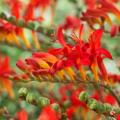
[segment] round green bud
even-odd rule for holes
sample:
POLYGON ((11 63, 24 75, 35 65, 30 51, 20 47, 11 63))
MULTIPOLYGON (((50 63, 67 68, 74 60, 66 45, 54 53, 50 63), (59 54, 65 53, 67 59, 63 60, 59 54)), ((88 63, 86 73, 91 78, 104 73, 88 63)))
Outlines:
POLYGON ((48 98, 44 97, 39 97, 38 100, 38 105, 41 107, 43 107, 50 104, 50 100, 48 98))
POLYGON ((112 110, 112 106, 110 104, 107 103, 103 104, 103 105, 105 109, 105 112, 110 112, 112 110))
POLYGON ((5 13, 0 13, 0 18, 5 19, 7 19, 7 17, 5 13))
POLYGON ((55 103, 51 104, 51 106, 57 113, 60 109, 60 108, 59 104, 55 103))
POLYGON ((94 99, 88 99, 87 105, 90 109, 95 110, 96 110, 97 106, 97 101, 94 99))
POLYGON ((30 21, 29 23, 28 21, 28 25, 29 29, 33 29, 31 30, 35 29, 35 23, 34 23, 30 21))
POLYGON ((27 88, 20 88, 18 92, 19 96, 22 97, 26 97, 26 96, 28 92, 27 88))
POLYGON ((83 91, 83 92, 80 93, 78 97, 79 99, 79 100, 83 101, 87 101, 89 97, 87 93, 83 91))
POLYGON ((14 16, 10 16, 8 19, 8 21, 14 23, 16 21, 16 17, 14 16))
POLYGON ((19 19, 17 22, 17 25, 21 27, 25 26, 25 21, 23 19, 19 19))
POLYGON ((103 106, 105 105, 99 102, 97 104, 96 111, 100 113, 105 113, 106 112, 106 108, 103 106))
POLYGON ((35 101, 35 97, 32 93, 28 93, 26 97, 26 100, 28 103, 32 103, 32 105, 35 101))

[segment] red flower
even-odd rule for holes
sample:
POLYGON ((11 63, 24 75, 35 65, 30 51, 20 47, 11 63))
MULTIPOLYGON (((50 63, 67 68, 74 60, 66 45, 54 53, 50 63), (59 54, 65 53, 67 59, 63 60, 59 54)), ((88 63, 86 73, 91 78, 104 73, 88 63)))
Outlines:
POLYGON ((118 33, 118 29, 120 27, 116 25, 112 25, 111 30, 110 28, 110 33, 111 37, 113 37, 118 33))
POLYGON ((8 78, 10 74, 11 76, 12 71, 9 65, 9 57, 5 57, 3 60, 1 57, 0 62, 0 83, 2 84, 3 88, 3 90, 7 91, 10 97, 14 97, 14 94, 12 88, 12 84, 10 80, 8 78))
POLYGON ((59 119, 56 113, 50 106, 47 106, 43 108, 41 113, 38 118, 38 120, 59 120, 59 119))
POLYGON ((105 49, 101 48, 101 39, 103 31, 100 29, 101 30, 97 30, 91 34, 89 38, 90 50, 92 63, 91 66, 93 72, 95 76, 95 79, 98 80, 97 66, 97 64, 105 80, 108 80, 108 77, 106 69, 103 63, 103 59, 106 58, 112 59, 112 57, 110 53, 105 49))
POLYGON ((93 1, 89 0, 84 0, 85 4, 86 4, 88 9, 93 9, 94 8, 96 4, 96 0, 91 0, 93 1))
POLYGON ((26 111, 26 110, 23 109, 17 113, 17 116, 18 120, 28 120, 28 115, 26 111))
POLYGON ((72 120, 72 116, 75 110, 75 108, 76 107, 72 106, 68 108, 67 107, 66 113, 67 111, 67 116, 69 119, 67 120, 72 120))
POLYGON ((116 100, 112 95, 108 94, 109 95, 105 96, 105 102, 110 104, 113 105, 114 105, 118 102, 116 100))
MULTIPOLYGON (((42 12, 49 6, 50 6, 51 2, 51 0, 30 0, 29 4, 28 5, 24 15, 24 19, 27 21, 31 20, 35 20, 40 21, 40 22, 44 20, 42 16, 41 18, 42 15, 36 18, 34 13, 36 8, 40 7, 42 10, 42 12)), ((41 14, 42 14, 42 13, 41 13, 41 14)))
POLYGON ((74 16, 67 16, 65 20, 65 23, 62 25, 63 29, 74 29, 79 28, 81 24, 80 23, 80 19, 74 16))
POLYGON ((86 104, 85 103, 80 101, 78 98, 78 96, 82 90, 78 89, 76 91, 75 89, 72 93, 71 98, 72 105, 76 106, 85 107, 86 109, 86 104))
POLYGON ((98 91, 96 91, 92 94, 91 98, 93 98, 99 101, 100 99, 100 97, 98 91))
POLYGON ((103 11, 107 12, 112 13, 115 15, 116 15, 116 16, 120 21, 120 11, 115 7, 113 3, 112 3, 107 0, 100 0, 97 2, 101 5, 97 7, 103 11))
POLYGON ((86 42, 81 39, 81 35, 83 27, 81 24, 79 32, 79 37, 78 37, 75 35, 72 36, 72 38, 76 43, 75 45, 67 44, 67 43, 64 38, 63 32, 62 31, 62 27, 59 27, 57 33, 57 37, 58 41, 61 45, 61 48, 54 48, 48 51, 47 53, 43 52, 39 52, 33 53, 32 58, 30 58, 26 59, 26 64, 31 67, 31 72, 37 77, 38 77, 43 74, 49 75, 49 78, 54 77, 55 74, 59 76, 61 78, 59 79, 64 79, 66 75, 65 76, 64 69, 70 77, 70 79, 74 80, 75 73, 71 67, 73 67, 80 71, 82 79, 85 80, 86 80, 86 73, 83 67, 86 66, 91 67, 92 71, 94 75, 95 80, 98 80, 98 72, 99 74, 98 67, 100 71, 104 80, 108 80, 108 77, 106 69, 103 62, 103 59, 106 58, 112 59, 112 57, 110 53, 105 49, 104 50, 101 46, 101 39, 103 31, 101 29, 97 30, 90 35, 89 40, 90 41, 86 42))
POLYGON ((120 120, 120 115, 118 115, 116 120, 120 120))
POLYGON ((18 20, 20 17, 20 11, 22 7, 22 2, 19 0, 11 0, 13 1, 9 0, 6 0, 8 4, 9 6, 10 4, 11 10, 11 14, 17 18, 18 20))

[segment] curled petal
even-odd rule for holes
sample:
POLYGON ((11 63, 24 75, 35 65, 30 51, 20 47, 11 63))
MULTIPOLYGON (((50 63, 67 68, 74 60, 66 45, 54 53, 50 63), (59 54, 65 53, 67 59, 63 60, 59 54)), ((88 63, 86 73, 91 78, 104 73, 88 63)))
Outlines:
POLYGON ((103 32, 103 30, 101 29, 99 29, 97 30, 90 35, 89 39, 90 45, 96 47, 94 48, 99 48, 101 43, 101 39, 103 32))
POLYGON ((17 61, 16 66, 22 70, 23 70, 23 71, 27 69, 26 65, 22 60, 18 60, 20 61, 17 61))
POLYGON ((67 45, 64 39, 64 36, 62 31, 62 27, 61 26, 58 28, 57 35, 57 39, 58 39, 60 44, 65 47, 67 45))
POLYGON ((53 55, 49 53, 41 52, 36 52, 32 54, 33 58, 36 57, 36 58, 40 58, 46 61, 51 63, 55 63, 57 60, 57 58, 53 55))
POLYGON ((107 58, 112 59, 112 54, 111 56, 110 52, 103 48, 98 48, 100 49, 96 50, 96 52, 99 56, 102 55, 103 55, 102 58, 107 58))
POLYGON ((100 9, 103 11, 109 12, 115 14, 120 21, 120 11, 115 7, 113 3, 112 3, 107 0, 99 0, 99 2, 101 5, 100 9))

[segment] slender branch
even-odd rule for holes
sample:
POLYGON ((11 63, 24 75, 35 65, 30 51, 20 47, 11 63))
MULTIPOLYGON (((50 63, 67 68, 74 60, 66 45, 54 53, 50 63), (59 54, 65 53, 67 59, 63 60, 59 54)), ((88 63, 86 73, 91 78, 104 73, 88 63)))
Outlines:
MULTIPOLYGON (((96 30, 92 25, 88 23, 89 27, 93 30, 95 31, 96 30)), ((103 27, 104 33, 111 35, 110 34, 110 32, 106 30, 105 31, 103 27)), ((114 35, 119 37, 120 35, 120 33, 116 33, 118 34, 114 35)), ((87 22, 87 21, 86 20, 86 22, 87 22)))
POLYGON ((119 113, 120 115, 120 108, 115 106, 113 106, 108 103, 104 103, 100 102, 93 98, 90 98, 88 94, 89 93, 87 93, 83 91, 79 94, 78 98, 80 98, 78 99, 86 103, 87 107, 92 110, 100 114, 104 114, 105 116, 116 117, 119 113))
MULTIPOLYGON (((99 82, 100 81, 97 82, 90 80, 85 81, 80 78, 77 77, 75 80, 71 80, 63 79, 65 80, 54 79, 50 80, 45 78, 43 79, 39 79, 33 78, 35 77, 31 75, 29 80, 21 80, 23 81, 19 80, 16 82, 30 82, 34 81, 43 82, 54 83, 67 84, 72 83, 76 85, 83 84, 87 85, 91 84, 97 87, 100 86, 98 87, 102 87, 108 90, 115 98, 119 105, 120 107, 120 100, 118 96, 113 92, 115 91, 113 91, 111 86, 107 84, 99 82)), ((11 80, 15 81, 13 78, 11 80)))
POLYGON ((15 44, 9 43, 5 41, 0 41, 0 46, 4 46, 3 45, 16 48, 22 50, 22 51, 26 51, 30 52, 41 51, 34 48, 28 48, 21 45, 22 46, 19 46, 15 44))
POLYGON ((33 22, 31 21, 27 23, 28 22, 26 22, 22 19, 17 19, 13 16, 8 16, 4 13, 2 13, 4 12, 0 13, 0 18, 7 21, 8 22, 14 25, 22 28, 26 28, 34 31, 39 32, 47 36, 51 37, 52 35, 53 34, 54 34, 55 29, 56 28, 52 27, 47 28, 49 27, 44 27, 38 22, 33 22))

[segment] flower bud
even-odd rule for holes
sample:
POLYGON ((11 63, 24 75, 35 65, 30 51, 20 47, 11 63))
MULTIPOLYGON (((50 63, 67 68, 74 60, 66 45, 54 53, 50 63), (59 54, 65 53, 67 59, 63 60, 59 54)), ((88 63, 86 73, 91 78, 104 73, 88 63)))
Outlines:
POLYGON ((112 106, 110 104, 106 103, 104 104, 105 112, 108 112, 112 110, 112 106))
POLYGON ((8 19, 8 21, 14 23, 16 21, 16 17, 14 16, 10 16, 8 19))
POLYGON ((87 103, 87 105, 90 109, 95 110, 96 110, 97 106, 97 101, 94 99, 89 99, 87 103))
POLYGON ((60 108, 59 104, 55 103, 51 104, 51 107, 57 112, 58 112, 60 108))
POLYGON ((23 27, 25 25, 25 21, 23 19, 19 19, 17 23, 18 26, 23 27))
POLYGON ((0 16, 0 18, 5 19, 7 19, 7 17, 5 13, 1 13, 0 16))
POLYGON ((50 104, 50 100, 47 98, 43 97, 39 97, 38 100, 38 105, 41 107, 43 107, 50 104))
POLYGON ((98 102, 96 107, 96 111, 100 113, 105 113, 106 111, 106 109, 102 103, 98 102))
POLYGON ((83 92, 80 93, 78 99, 79 97, 79 100, 83 101, 87 101, 88 99, 88 94, 87 93, 83 91, 83 92))
POLYGON ((35 23, 34 23, 30 21, 29 23, 28 21, 28 25, 29 29, 33 29, 31 30, 35 29, 35 23))
POLYGON ((23 88, 19 89, 18 93, 20 97, 26 97, 26 96, 28 92, 27 88, 23 88))
POLYGON ((34 104, 35 102, 35 98, 33 94, 32 93, 28 93, 26 97, 26 101, 29 103, 34 104))

